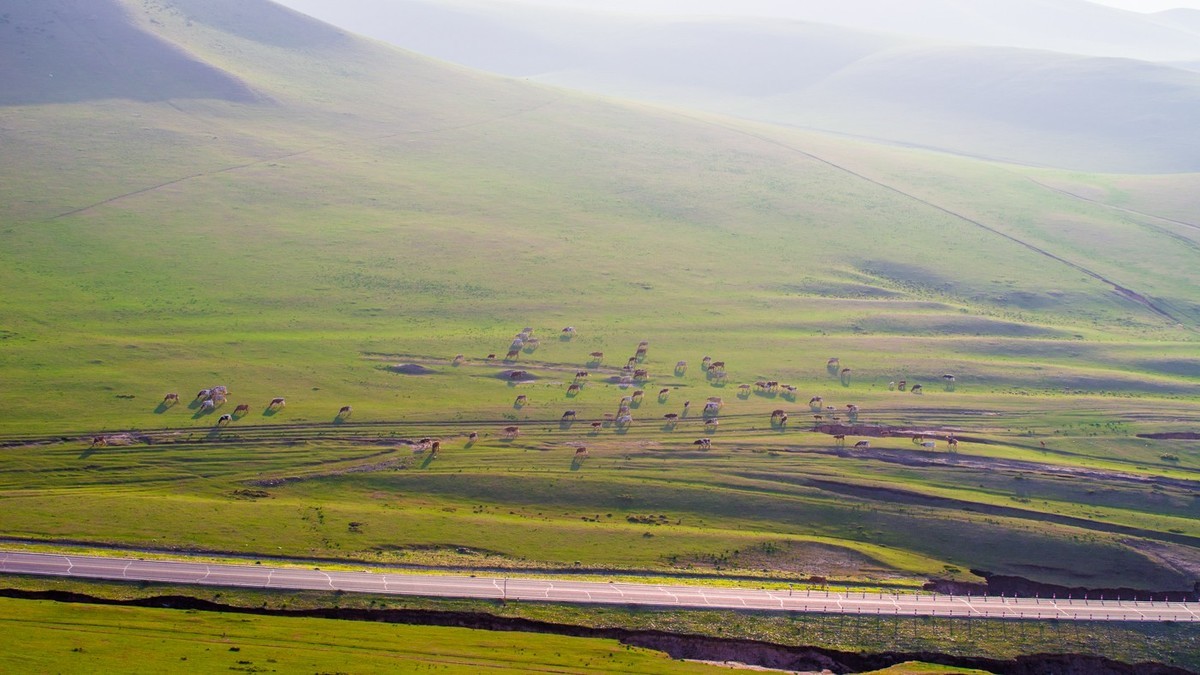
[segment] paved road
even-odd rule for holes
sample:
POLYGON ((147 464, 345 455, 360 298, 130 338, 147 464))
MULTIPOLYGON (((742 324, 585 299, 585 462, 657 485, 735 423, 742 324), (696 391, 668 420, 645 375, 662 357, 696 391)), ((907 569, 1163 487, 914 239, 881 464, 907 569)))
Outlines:
POLYGON ((244 565, 210 564, 198 562, 97 557, 0 551, 0 573, 41 575, 290 590, 332 590, 403 595, 654 606, 665 607, 813 612, 873 615, 982 617, 1024 619, 1200 622, 1200 603, 1033 599, 931 595, 772 590, 485 577, 379 573, 244 565))

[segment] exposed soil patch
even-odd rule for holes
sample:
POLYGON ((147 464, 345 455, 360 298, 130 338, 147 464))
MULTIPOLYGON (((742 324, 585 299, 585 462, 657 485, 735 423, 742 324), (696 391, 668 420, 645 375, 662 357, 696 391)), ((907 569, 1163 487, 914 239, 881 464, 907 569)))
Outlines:
MULTIPOLYGON (((779 542, 768 542, 720 553, 676 558, 673 562, 677 565, 718 570, 727 569, 760 569, 821 576, 852 577, 869 574, 874 578, 890 577, 897 578, 901 576, 870 557, 848 548, 812 542, 783 541, 779 542)), ((824 579, 817 577, 809 577, 815 583, 820 583, 824 579)))
POLYGON ((758 641, 720 638, 658 631, 592 627, 496 616, 479 612, 459 612, 426 610, 323 608, 303 610, 283 610, 231 606, 184 596, 162 596, 129 600, 113 600, 60 591, 29 591, 2 588, 0 597, 108 605, 179 609, 268 616, 305 617, 468 628, 482 630, 551 634, 589 638, 615 639, 625 644, 664 652, 676 659, 723 662, 731 661, 784 671, 855 673, 877 670, 908 661, 916 661, 983 670, 1003 675, 1031 675, 1035 673, 1087 673, 1093 675, 1190 675, 1188 670, 1157 663, 1128 664, 1097 656, 1052 654, 1021 656, 1011 660, 956 656, 940 653, 855 653, 815 647, 781 645, 758 641))
POLYGON ((508 370, 503 370, 494 376, 499 379, 511 382, 529 382, 539 380, 538 376, 525 370, 512 369, 508 370))
POLYGON ((413 375, 417 376, 435 374, 437 371, 415 363, 406 363, 402 364, 395 364, 386 368, 391 372, 407 375, 413 375))
POLYGON ((1136 434, 1138 438, 1154 440, 1196 440, 1200 439, 1200 432, 1168 432, 1166 433, 1136 434))

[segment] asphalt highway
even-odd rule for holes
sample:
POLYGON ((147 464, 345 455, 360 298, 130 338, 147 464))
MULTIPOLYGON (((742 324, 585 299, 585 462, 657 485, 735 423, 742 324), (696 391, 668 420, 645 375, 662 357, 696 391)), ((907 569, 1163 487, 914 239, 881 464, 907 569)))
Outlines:
POLYGON ((287 590, 322 590, 436 597, 472 598, 664 607, 808 612, 892 616, 925 616, 1030 619, 1199 622, 1200 603, 1094 600, 842 592, 811 590, 768 590, 706 586, 686 586, 531 579, 484 576, 464 576, 320 570, 312 568, 219 564, 169 560, 151 560, 0 551, 0 573, 287 590))

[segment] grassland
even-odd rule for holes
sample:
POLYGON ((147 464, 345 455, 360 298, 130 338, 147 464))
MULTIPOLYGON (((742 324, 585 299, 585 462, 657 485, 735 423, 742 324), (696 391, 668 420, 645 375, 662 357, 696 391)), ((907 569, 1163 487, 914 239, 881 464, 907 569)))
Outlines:
POLYGON ((1200 576, 1196 493, 1200 460, 1194 440, 1150 440, 1137 435, 1194 431, 1200 418, 1196 230, 1182 221, 1196 177, 1099 177, 986 164, 594 99, 464 71, 347 37, 256 3, 179 1, 128 6, 136 24, 255 89, 258 103, 175 96, 0 107, 0 126, 17 162, 0 162, 0 536, 40 541, 470 568, 746 576, 788 582, 818 575, 843 582, 916 586, 933 577, 978 581, 975 568, 1069 586, 1188 590, 1200 576), (649 340, 643 398, 628 429, 590 427, 634 389, 611 381, 641 340, 649 340), (811 415, 847 417, 847 403, 861 407, 851 441, 888 428, 866 451, 839 447, 811 415), (510 364, 488 359, 528 325, 542 341, 510 364), (226 407, 206 415, 190 399, 215 383, 231 388, 226 407), (795 397, 737 389, 763 379, 797 386, 795 397), (706 397, 724 398, 716 431, 701 422, 706 397), (725 383, 700 370, 703 355, 728 362, 725 383), (251 412, 218 429, 215 418, 244 402, 251 412), (440 456, 413 452, 422 437, 441 439, 440 456), (663 421, 690 399, 692 414, 672 428, 663 421), (566 390, 580 368, 592 373, 577 396, 566 390), (937 435, 933 450, 912 444, 912 431, 937 435), (404 362, 430 369, 418 377, 388 370, 404 362), (889 389, 898 380, 925 385, 921 395, 889 389), (516 367, 538 378, 516 384, 505 374, 516 367), (768 422, 775 408, 791 415, 784 429, 768 422), (180 405, 159 406, 165 392, 181 393, 180 405), (941 440, 953 432, 962 442, 954 455, 941 440), (808 409, 817 394, 836 411, 808 409), (825 369, 835 355, 849 377, 825 369))
POLYGON ((9 638, 0 653, 0 666, 10 672, 164 672, 228 670, 250 672, 414 672, 477 673, 481 670, 505 673, 555 672, 670 673, 712 673, 718 668, 672 660, 661 653, 625 646, 610 640, 422 626, 396 626, 306 618, 283 618, 141 608, 89 606, 1 599, 0 622, 9 638))

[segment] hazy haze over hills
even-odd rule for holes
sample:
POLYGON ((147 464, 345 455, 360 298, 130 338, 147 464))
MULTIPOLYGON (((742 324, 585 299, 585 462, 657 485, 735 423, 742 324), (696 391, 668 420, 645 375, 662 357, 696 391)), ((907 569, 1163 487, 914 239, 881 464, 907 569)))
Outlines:
MULTIPOLYGON (((1200 76, 1190 69, 1200 58, 1200 35, 1167 23, 1165 19, 1074 0, 995 2, 932 0, 902 4, 857 0, 841 3, 747 3, 737 6, 743 17, 674 17, 558 10, 528 4, 359 0, 324 10, 393 44, 476 68, 591 91, 1019 163, 1116 172, 1172 172, 1200 170, 1200 76), (1083 55, 1097 53, 1179 59, 1178 65, 1083 55), (769 12, 814 20, 752 18, 769 12)), ((696 13, 727 7, 712 1, 689 7, 696 13)), ((298 7, 321 4, 316 0, 288 0, 298 7)), ((672 4, 652 2, 641 8, 646 12, 672 4)), ((1192 17, 1184 10, 1165 16, 1192 17)))

